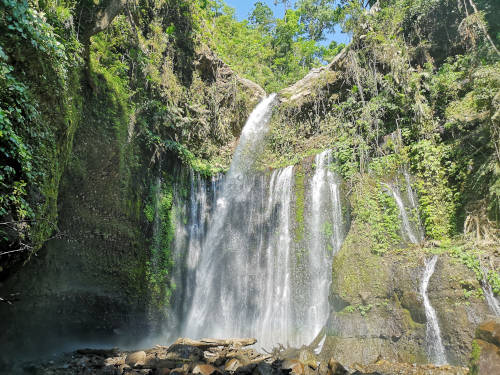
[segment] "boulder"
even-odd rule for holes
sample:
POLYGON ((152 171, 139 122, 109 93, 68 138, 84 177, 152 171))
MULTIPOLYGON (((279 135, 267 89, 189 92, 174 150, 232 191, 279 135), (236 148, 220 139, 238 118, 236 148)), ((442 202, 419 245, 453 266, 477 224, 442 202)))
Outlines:
POLYGON ((493 320, 487 321, 479 325, 476 332, 476 338, 480 339, 496 346, 500 346, 500 318, 493 320))
POLYGON ((131 368, 130 366, 126 364, 121 364, 123 365, 119 365, 118 368, 120 374, 124 373, 126 371, 130 370, 131 368))
POLYGON ((479 350, 479 357, 476 366, 477 370, 476 375, 487 375, 500 374, 500 347, 479 339, 476 339, 475 342, 479 350))
POLYGON ((255 363, 252 363, 245 365, 238 368, 235 373, 237 375, 248 375, 252 374, 255 369, 257 365, 255 363))
POLYGON ((476 375, 500 374, 500 318, 495 318, 497 319, 487 321, 479 325, 476 331, 476 338, 473 342, 471 356, 469 365, 471 369, 471 374, 476 375))
POLYGON ((329 375, 330 370, 325 362, 320 362, 318 369, 318 375, 329 375))
POLYGON ((254 370, 252 374, 255 375, 273 375, 277 373, 276 369, 274 368, 269 364, 264 362, 259 362, 261 363, 258 363, 254 370))
POLYGON ((207 364, 197 364, 193 369, 192 373, 195 375, 211 375, 218 372, 220 371, 215 367, 211 365, 207 364))
POLYGON ((238 368, 242 366, 242 364, 238 359, 234 358, 232 358, 225 363, 224 370, 228 372, 235 372, 238 368))
POLYGON ((290 374, 297 375, 305 375, 305 373, 304 366, 302 362, 296 359, 287 359, 282 363, 281 368, 284 370, 289 370, 290 374))
POLYGON ((187 375, 189 371, 189 366, 187 365, 183 365, 185 366, 175 368, 169 371, 169 374, 172 375, 187 375))
POLYGON ((319 362, 317 357, 312 351, 305 349, 301 349, 299 352, 299 359, 304 365, 316 370, 319 362))
POLYGON ((146 353, 143 351, 139 351, 128 354, 126 357, 125 362, 125 363, 130 366, 134 367, 140 365, 144 365, 146 360, 146 353))
POLYGON ((328 368, 329 368, 331 372, 329 373, 332 375, 348 375, 349 373, 340 363, 333 358, 331 358, 328 363, 328 368))

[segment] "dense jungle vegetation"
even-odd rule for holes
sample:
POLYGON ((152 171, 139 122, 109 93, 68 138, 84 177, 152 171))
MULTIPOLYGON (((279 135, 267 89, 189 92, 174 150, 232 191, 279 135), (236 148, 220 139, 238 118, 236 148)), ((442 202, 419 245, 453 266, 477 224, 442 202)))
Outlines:
MULTIPOLYGON (((279 91, 304 77, 313 68, 327 65, 337 56, 340 62, 316 83, 306 100, 285 102, 274 114, 267 148, 260 161, 264 167, 275 167, 296 162, 325 148, 333 148, 339 172, 352 188, 362 172, 387 175, 409 164, 417 181, 423 221, 428 239, 446 239, 466 231, 481 239, 497 238, 500 213, 500 59, 500 2, 492 0, 341 0, 320 0, 278 1, 288 8, 283 19, 276 18, 266 4, 257 0, 247 21, 236 21, 233 10, 219 0, 0 0, 0 170, 1 264, 20 263, 37 251, 47 239, 57 234, 57 201, 60 178, 72 155, 73 135, 89 119, 108 118, 116 124, 116 137, 124 141, 119 160, 127 177, 140 169, 137 155, 146 155, 152 169, 159 168, 166 155, 175 155, 205 176, 227 169, 242 124, 248 113, 243 109, 249 99, 236 88, 236 83, 207 79, 193 69, 198 56, 211 51, 238 74, 261 85, 268 93, 279 91), (334 43, 324 46, 325 36, 336 28, 352 34, 352 41, 347 47, 334 43), (98 105, 104 96, 110 103, 109 109, 98 105)), ((362 205, 353 208, 355 214, 363 216, 362 205)), ((122 189, 131 189, 126 180, 122 189)))

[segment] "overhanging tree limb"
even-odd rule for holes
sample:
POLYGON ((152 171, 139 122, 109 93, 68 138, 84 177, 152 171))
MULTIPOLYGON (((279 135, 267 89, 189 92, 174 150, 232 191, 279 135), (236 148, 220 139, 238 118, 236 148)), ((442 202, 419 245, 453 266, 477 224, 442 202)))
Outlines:
MULTIPOLYGON (((500 53, 498 49, 496 47, 488 32, 484 23, 479 20, 478 23, 479 26, 483 31, 487 39, 496 53, 498 54, 496 55, 500 55, 500 53)), ((473 0, 469 0, 469 2, 471 6, 476 14, 479 14, 479 12, 473 0)))

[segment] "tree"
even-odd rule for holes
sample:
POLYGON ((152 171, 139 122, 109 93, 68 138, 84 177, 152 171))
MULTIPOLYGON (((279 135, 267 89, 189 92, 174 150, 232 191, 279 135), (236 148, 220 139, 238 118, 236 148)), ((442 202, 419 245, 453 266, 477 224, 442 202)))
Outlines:
POLYGON ((300 15, 300 22, 304 27, 310 40, 319 41, 325 39, 325 32, 333 32, 335 25, 340 21, 341 9, 337 4, 337 0, 299 0, 296 4, 296 8, 300 15))
POLYGON ((285 14, 286 12, 290 7, 290 1, 288 0, 274 0, 274 5, 277 6, 279 4, 283 4, 285 8, 285 14))
POLYGON ((273 26, 274 22, 274 18, 272 10, 266 4, 261 1, 259 1, 254 4, 254 8, 249 18, 250 24, 267 32, 270 32, 273 26))

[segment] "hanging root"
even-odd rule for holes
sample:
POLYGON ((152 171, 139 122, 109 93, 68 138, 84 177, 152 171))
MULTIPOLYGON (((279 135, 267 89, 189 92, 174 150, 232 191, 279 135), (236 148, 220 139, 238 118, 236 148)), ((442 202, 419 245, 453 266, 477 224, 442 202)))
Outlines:
POLYGON ((488 217, 483 204, 479 208, 474 210, 468 214, 464 223, 464 235, 474 240, 475 242, 485 244, 497 243, 500 239, 500 231, 497 227, 495 222, 491 221, 488 217))

